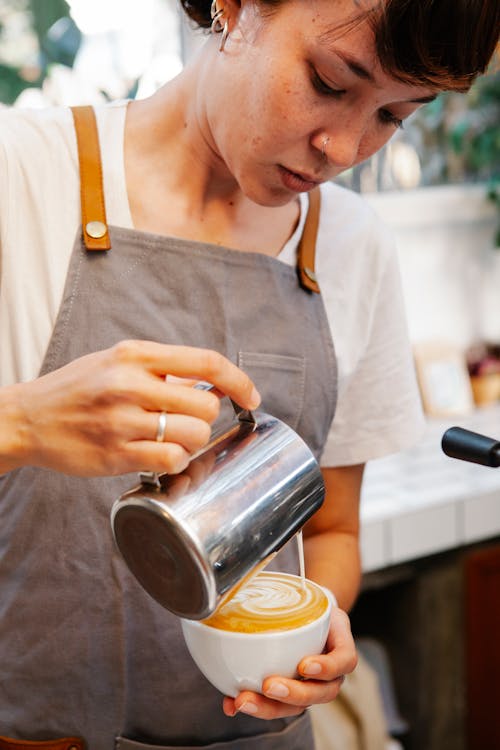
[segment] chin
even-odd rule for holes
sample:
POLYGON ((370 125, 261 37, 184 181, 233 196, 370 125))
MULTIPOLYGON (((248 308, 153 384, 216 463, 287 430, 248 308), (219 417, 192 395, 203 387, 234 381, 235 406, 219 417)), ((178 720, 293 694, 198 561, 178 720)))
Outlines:
POLYGON ((281 186, 266 187, 265 185, 261 184, 257 186, 246 186, 240 184, 240 188, 247 198, 258 205, 271 208, 275 207, 277 208, 288 204, 296 199, 297 195, 288 191, 281 186))

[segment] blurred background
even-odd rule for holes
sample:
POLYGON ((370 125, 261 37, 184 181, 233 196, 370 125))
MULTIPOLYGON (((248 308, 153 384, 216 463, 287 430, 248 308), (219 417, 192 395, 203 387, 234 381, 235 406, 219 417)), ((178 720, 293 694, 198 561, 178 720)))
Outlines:
MULTIPOLYGON (((395 746, 411 750, 498 750, 500 746, 499 690, 500 654, 500 472, 454 461, 441 455, 440 440, 443 430, 454 423, 500 438, 500 72, 498 64, 465 95, 445 94, 416 113, 379 154, 341 176, 341 184, 361 192, 393 230, 397 240, 409 328, 428 429, 421 443, 410 451, 371 463, 366 472, 361 509, 362 527, 363 589, 352 615, 353 629, 361 647, 379 676, 388 729, 395 746)), ((0 103, 11 106, 34 107, 104 102, 113 99, 146 97, 177 73, 205 38, 203 32, 192 29, 173 0, 0 0, 0 103)), ((357 749, 372 748, 362 736, 359 716, 357 749)))

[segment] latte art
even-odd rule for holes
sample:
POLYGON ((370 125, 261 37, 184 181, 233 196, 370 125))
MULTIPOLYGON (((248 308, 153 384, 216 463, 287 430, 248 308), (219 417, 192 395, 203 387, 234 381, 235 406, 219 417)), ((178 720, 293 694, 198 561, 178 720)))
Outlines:
POLYGON ((264 571, 257 574, 230 599, 223 603, 211 617, 203 621, 205 625, 224 630, 247 633, 281 631, 298 628, 316 620, 324 613, 328 605, 327 596, 320 587, 307 580, 303 581, 298 577, 285 574, 264 571))

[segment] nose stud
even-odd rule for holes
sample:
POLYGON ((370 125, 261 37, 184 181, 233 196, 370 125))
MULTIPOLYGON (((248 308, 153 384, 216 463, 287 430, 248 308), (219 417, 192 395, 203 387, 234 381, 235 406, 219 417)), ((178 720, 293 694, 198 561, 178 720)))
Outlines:
POLYGON ((330 142, 330 138, 327 136, 325 136, 322 141, 321 148, 321 152, 323 157, 327 159, 326 148, 329 142, 330 142))

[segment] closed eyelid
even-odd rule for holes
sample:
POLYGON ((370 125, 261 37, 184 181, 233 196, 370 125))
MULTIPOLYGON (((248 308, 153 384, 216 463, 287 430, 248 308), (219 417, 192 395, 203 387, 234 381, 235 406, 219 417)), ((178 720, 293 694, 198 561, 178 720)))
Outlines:
POLYGON ((315 87, 320 93, 324 93, 326 95, 340 96, 346 93, 346 90, 334 82, 326 79, 326 76, 321 75, 314 66, 311 66, 311 74, 313 83, 315 87))
POLYGON ((403 128, 404 118, 401 118, 392 113, 389 109, 385 108, 381 108, 379 111, 379 118, 383 124, 393 125, 398 128, 403 128))

